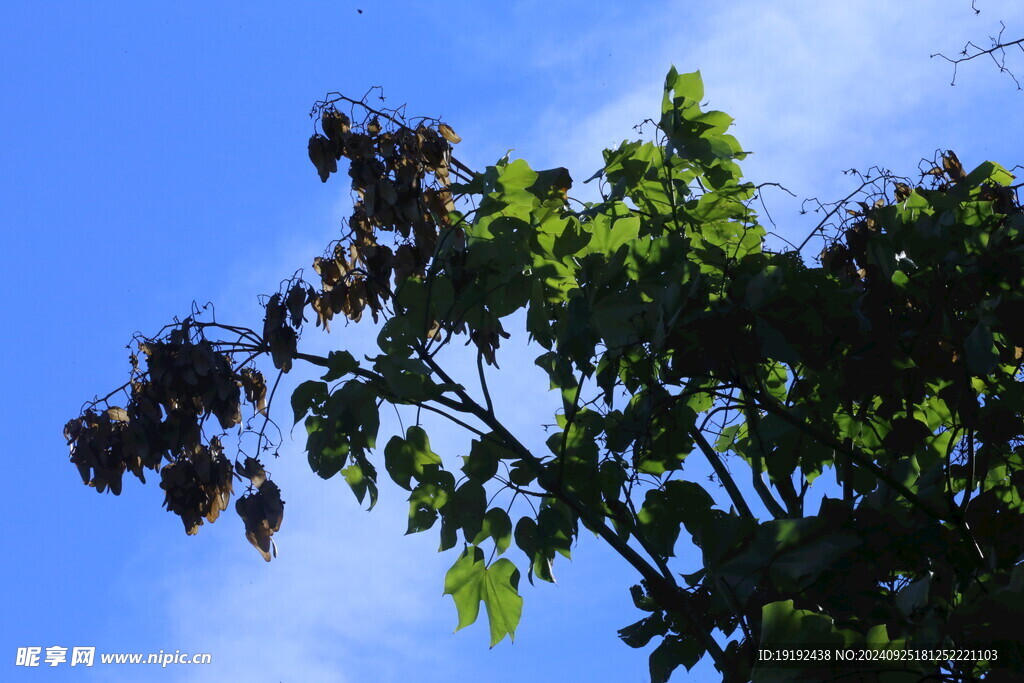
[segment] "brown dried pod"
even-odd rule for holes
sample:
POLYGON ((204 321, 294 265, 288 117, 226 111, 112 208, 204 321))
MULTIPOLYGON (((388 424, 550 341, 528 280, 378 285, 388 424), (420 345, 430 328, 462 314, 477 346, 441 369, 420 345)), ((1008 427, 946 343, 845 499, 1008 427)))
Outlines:
POLYGON ((375 155, 375 149, 373 141, 371 137, 362 133, 352 133, 346 138, 345 155, 353 161, 371 158, 375 155))
POLYGON ((451 127, 441 122, 438 126, 439 133, 447 140, 453 144, 457 144, 462 141, 461 137, 457 135, 451 127))
POLYGON ((337 261, 332 259, 327 259, 320 257, 316 257, 313 262, 314 271, 318 273, 321 277, 321 284, 324 291, 329 291, 342 282, 344 272, 337 261))
POLYGON ((365 283, 361 278, 353 282, 348 289, 346 301, 343 310, 347 317, 354 322, 358 322, 361 320, 362 312, 367 303, 365 283))
POLYGON ((948 150, 942 157, 943 167, 950 179, 954 181, 959 181, 964 179, 967 175, 963 167, 956 154, 952 150, 948 150))
POLYGON ((268 563, 276 553, 276 546, 272 539, 273 534, 280 529, 283 518, 284 501, 281 500, 279 488, 271 480, 266 480, 255 493, 240 497, 236 502, 236 511, 244 522, 246 537, 268 563))
POLYGON ((243 368, 240 374, 241 382, 246 396, 246 400, 255 407, 256 412, 262 414, 266 414, 266 405, 267 387, 264 376, 258 371, 252 368, 243 368))
POLYGON ((333 289, 329 295, 329 305, 332 312, 336 314, 344 312, 348 296, 348 286, 343 284, 333 289))
MULTIPOLYGON (((227 430, 241 423, 242 419, 240 404, 236 396, 236 400, 220 401, 213 405, 208 412, 212 413, 217 419, 222 429, 227 430)), ((237 392, 238 386, 233 381, 229 383, 237 392)))
MULTIPOLYGON (((316 294, 312 302, 312 306, 314 311, 317 315, 316 325, 324 328, 324 330, 329 332, 329 321, 333 318, 334 312, 331 306, 330 298, 332 293, 321 292, 316 294)), ((333 291, 341 291, 339 288, 333 291)))
POLYGON ((455 205, 451 193, 447 190, 435 190, 431 189, 425 191, 423 194, 424 201, 427 207, 434 215, 446 225, 450 224, 449 213, 455 210, 455 205))
POLYGON ((298 329, 305 321, 304 310, 308 297, 307 289, 300 283, 295 283, 288 291, 285 298, 285 305, 289 314, 291 325, 298 329))
POLYGON ((259 487, 259 492, 263 499, 264 509, 269 527, 273 532, 279 531, 283 520, 283 513, 284 501, 281 499, 280 488, 272 481, 268 479, 259 487))
POLYGON ((265 308, 265 314, 263 336, 267 338, 277 329, 286 324, 285 314, 286 310, 282 304, 280 293, 276 293, 269 298, 265 308))
POLYGON ((160 486, 165 492, 164 506, 171 512, 180 516, 187 535, 195 535, 202 524, 205 513, 203 509, 207 504, 207 497, 201 486, 194 464, 187 458, 166 465, 161 471, 161 481, 160 486))
POLYGON ((316 168, 322 182, 326 182, 330 174, 337 171, 337 164, 334 152, 334 148, 327 138, 319 134, 314 134, 310 139, 308 145, 308 154, 311 161, 316 168))
POLYGON ((297 351, 297 335, 294 329, 285 325, 276 329, 266 340, 269 344, 274 367, 286 373, 290 371, 293 359, 297 351))
POLYGON ((479 328, 471 331, 470 335, 471 339, 476 345, 483 355, 484 360, 490 365, 498 366, 495 359, 495 351, 500 347, 500 338, 509 338, 510 336, 502 327, 500 320, 495 320, 487 322, 479 328))
POLYGON ((208 499, 205 511, 206 520, 212 523, 219 517, 220 512, 227 509, 233 489, 233 481, 231 464, 224 455, 220 442, 217 437, 213 437, 208 448, 203 450, 203 456, 208 458, 207 471, 205 475, 200 478, 208 499))
POLYGON ((377 195, 378 199, 386 204, 392 205, 396 203, 398 195, 392 181, 385 176, 379 179, 377 183, 377 195))
POLYGON ((419 272, 420 269, 417 262, 415 251, 409 244, 404 244, 399 246, 392 261, 394 275, 395 289, 412 275, 419 272))
POLYGON ((236 462, 235 467, 235 471, 238 476, 249 480, 253 487, 259 488, 267 479, 265 470, 260 461, 252 457, 246 457, 242 463, 236 462))
POLYGON ((328 109, 323 112, 321 116, 321 127, 327 137, 333 141, 338 141, 342 139, 342 136, 350 131, 350 120, 345 114, 334 109, 328 109))

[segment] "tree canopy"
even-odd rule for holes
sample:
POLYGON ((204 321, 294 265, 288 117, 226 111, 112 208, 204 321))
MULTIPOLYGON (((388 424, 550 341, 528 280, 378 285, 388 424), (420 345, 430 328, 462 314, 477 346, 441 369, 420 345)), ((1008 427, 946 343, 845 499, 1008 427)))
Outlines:
POLYGON ((1024 219, 1011 172, 993 161, 965 170, 952 150, 941 152, 915 179, 862 174, 857 192, 827 208, 824 219, 799 247, 774 248, 752 205, 762 188, 744 180, 739 164, 745 155, 724 112, 704 110, 701 76, 669 71, 659 118, 647 123, 648 137, 604 151, 604 165, 588 182, 599 183, 600 201, 576 202, 567 169, 536 170, 509 156, 477 173, 452 156, 459 138, 449 125, 334 95, 316 104, 309 156, 324 183, 346 166, 356 200, 344 234, 314 261, 312 283, 299 274, 267 298, 262 329, 222 324, 199 311, 138 342, 128 383, 87 407, 64 428, 73 461, 86 485, 119 494, 124 473, 158 472, 165 505, 192 535, 227 509, 239 481, 246 489, 234 502, 248 539, 269 562, 286 505, 263 465, 278 444, 270 417, 277 382, 268 383, 257 361, 281 374, 312 364, 321 376, 301 383, 291 396, 291 417, 305 426, 309 467, 324 479, 341 476, 369 508, 377 501, 380 469, 409 494, 408 533, 438 529, 441 551, 456 550, 444 583, 463 627, 475 622, 484 603, 492 646, 515 633, 523 608, 519 581, 550 581, 556 556, 569 557, 582 530, 596 535, 636 570, 638 583, 628 588, 641 618, 618 632, 631 648, 658 643, 649 658, 655 683, 709 656, 725 680, 817 680, 845 674, 880 680, 965 680, 1023 670, 1019 615, 1024 607, 1024 388, 1024 219), (544 452, 532 451, 497 415, 486 379, 514 325, 521 324, 562 403, 544 452), (435 413, 466 433, 465 452, 438 454, 419 422, 378 446, 381 408, 388 403, 435 413), (381 323, 377 355, 358 358, 342 347, 322 356, 302 351, 301 337, 340 318, 357 323, 366 314, 381 323), (818 657, 781 667, 761 655, 864 647, 875 657, 841 665, 818 657), (448 360, 461 352, 475 355, 475 377, 456 376, 448 360), (704 459, 715 473, 710 483, 689 475, 690 461, 704 459), (239 435, 235 462, 226 454, 229 434, 239 435), (696 554, 700 570, 680 570, 696 554))

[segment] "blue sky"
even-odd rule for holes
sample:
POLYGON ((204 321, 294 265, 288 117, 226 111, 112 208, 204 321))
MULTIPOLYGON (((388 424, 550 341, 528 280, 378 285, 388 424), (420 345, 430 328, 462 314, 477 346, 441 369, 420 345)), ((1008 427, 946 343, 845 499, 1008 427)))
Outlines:
MULTIPOLYGON (((306 156, 310 105, 330 90, 355 96, 381 84, 393 105, 408 103, 410 113, 443 116, 463 138, 458 157, 477 169, 512 150, 536 167, 567 165, 578 180, 597 170, 601 148, 632 136, 632 125, 657 113, 662 78, 670 65, 703 72, 708 102, 736 117, 735 135, 754 153, 743 165, 752 181, 780 181, 800 197, 840 198, 854 187, 841 170, 878 164, 909 174, 938 148, 954 148, 968 167, 990 158, 1010 166, 1024 161, 1020 93, 988 64, 969 64, 951 89, 949 65, 928 55, 998 31, 998 18, 1024 34, 1024 10, 1018 2, 979 0, 980 17, 963 2, 651 2, 638 6, 606 2, 335 2, 20 3, 0 9, 0 203, 6 334, 0 336, 0 434, 6 483, 0 673, 2 680, 321 681, 443 681, 457 673, 497 682, 531 680, 645 681, 646 656, 619 643, 614 631, 638 618, 626 590, 636 579, 624 562, 584 536, 571 562, 556 563, 557 586, 525 587, 526 606, 516 641, 489 650, 482 623, 453 635, 456 613, 441 584, 454 554, 437 555, 435 534, 404 537, 406 504, 400 490, 384 481, 379 508, 366 515, 341 480, 324 482, 308 471, 300 440, 288 440, 272 471, 288 503, 276 561, 266 565, 246 542, 234 513, 186 538, 176 517, 161 509, 162 491, 131 481, 119 499, 84 488, 68 460, 60 429, 85 400, 121 384, 129 367, 124 347, 135 330, 152 333, 195 301, 215 301, 220 319, 258 325, 256 297, 310 262, 337 233, 349 196, 343 179, 321 184, 306 156), (210 651, 210 667, 15 668, 17 646, 94 645, 102 652, 210 651)), ((516 329, 502 365, 499 411, 531 443, 541 443, 554 404, 516 329)), ((781 234, 799 240, 814 223, 780 192, 765 196, 781 234)), ((313 350, 372 344, 374 333, 363 324, 304 339, 313 350)), ((451 459, 466 451, 462 435, 438 426, 431 431, 436 450, 451 459)), ((706 665, 690 677, 711 681, 706 665)), ((382 437, 397 426, 386 414, 382 437)))

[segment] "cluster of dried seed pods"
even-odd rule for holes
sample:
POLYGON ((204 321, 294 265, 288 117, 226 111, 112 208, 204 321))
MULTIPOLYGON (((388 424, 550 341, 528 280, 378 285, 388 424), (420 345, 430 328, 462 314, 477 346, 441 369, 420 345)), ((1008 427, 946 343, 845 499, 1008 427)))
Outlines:
MULTIPOLYGON (((145 468, 159 472, 165 507, 180 517, 188 535, 195 534, 204 521, 213 522, 228 506, 233 490, 233 471, 217 435, 204 442, 203 427, 211 416, 224 431, 241 424, 242 391, 256 413, 266 413, 267 387, 263 374, 249 366, 235 370, 230 353, 223 353, 187 319, 162 339, 146 339, 138 344, 146 366, 140 369, 138 356, 132 355, 132 379, 126 386, 130 397, 125 408, 114 406, 98 409, 99 400, 65 425, 65 436, 70 447, 70 458, 85 483, 100 492, 109 491, 120 495, 123 475, 127 470, 145 483, 145 468)), ((268 482, 257 460, 248 457, 246 468, 261 471, 255 497, 251 494, 236 506, 246 523, 247 537, 267 540, 279 528, 282 506, 279 489, 268 482), (259 519, 270 519, 267 533, 250 532, 250 527, 260 528, 259 519), (261 516, 259 505, 273 511, 261 516), (262 491, 268 484, 274 488, 262 491)), ((266 558, 267 542, 252 541, 266 558)))
POLYGON ((356 125, 330 102, 318 108, 321 131, 309 138, 308 153, 323 182, 338 169, 337 162, 344 158, 349 161, 348 174, 357 197, 353 213, 348 221, 349 237, 346 244, 337 243, 327 255, 315 258, 313 267, 321 279, 321 288, 306 295, 316 315, 316 324, 325 328, 336 314, 357 322, 367 307, 375 319, 398 285, 412 275, 422 275, 435 250, 441 229, 452 229, 448 215, 456 208, 449 188, 453 162, 450 145, 461 140, 447 124, 409 126, 385 113, 371 113, 363 123, 356 125), (381 243, 378 231, 390 232, 394 237, 381 243))
POLYGON ((198 445, 190 453, 162 467, 160 487, 165 491, 165 508, 180 516, 188 535, 194 535, 203 523, 203 519, 212 523, 217 519, 221 511, 226 510, 233 490, 233 485, 231 465, 223 453, 220 441, 217 437, 212 437, 209 446, 198 445))
POLYGON ((280 488, 268 478, 264 469, 257 459, 248 457, 241 463, 236 463, 235 470, 238 476, 248 480, 255 491, 241 496, 236 502, 236 511, 243 520, 247 539, 259 551, 266 561, 270 561, 272 556, 276 556, 276 545, 272 539, 273 534, 280 529, 283 516, 284 501, 281 501, 280 488))

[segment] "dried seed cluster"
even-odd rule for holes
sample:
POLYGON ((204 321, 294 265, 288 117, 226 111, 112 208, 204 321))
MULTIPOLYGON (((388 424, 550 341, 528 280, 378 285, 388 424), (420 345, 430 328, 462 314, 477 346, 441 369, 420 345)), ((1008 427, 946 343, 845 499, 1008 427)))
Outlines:
MULTIPOLYGON (((64 426, 72 463, 77 467, 84 483, 104 492, 121 493, 123 473, 129 471, 145 483, 145 469, 160 471, 160 486, 165 492, 164 506, 181 518, 187 534, 194 535, 205 520, 213 523, 228 505, 233 491, 233 471, 217 435, 203 443, 203 424, 212 416, 224 431, 240 424, 242 393, 258 414, 266 411, 267 386, 262 373, 250 367, 234 370, 230 355, 221 352, 186 320, 162 340, 147 340, 138 344, 147 368, 140 370, 137 356, 132 356, 133 377, 129 384, 130 397, 126 408, 115 406, 98 411, 95 404, 64 426)), ((237 508, 246 524, 247 535, 266 557, 270 534, 279 528, 283 506, 278 488, 269 482, 257 460, 248 457, 244 472, 260 471, 253 483, 258 492, 239 500, 237 508), (253 536, 249 531, 269 518, 268 532, 253 536)))
POLYGON ((396 287, 412 275, 422 275, 436 247, 440 228, 450 228, 449 214, 455 207, 450 188, 451 144, 461 140, 448 125, 439 123, 436 128, 421 124, 413 128, 387 117, 383 126, 377 114, 356 129, 345 114, 328 105, 321 109, 320 124, 324 134, 314 134, 309 141, 309 155, 323 181, 337 170, 337 162, 344 157, 350 162, 348 173, 358 198, 349 221, 350 235, 347 250, 339 242, 328 256, 315 258, 313 267, 321 279, 321 290, 307 292, 307 298, 317 316, 317 325, 327 329, 333 316, 339 314, 357 322, 367 307, 375 318, 396 287), (395 234, 395 246, 378 243, 378 229, 395 234))
MULTIPOLYGON (((258 414, 267 415, 267 385, 262 374, 251 367, 233 368, 231 353, 202 337, 202 326, 188 318, 161 340, 144 340, 138 345, 147 367, 141 371, 133 354, 128 406, 108 408, 105 400, 96 401, 64 428, 72 459, 86 485, 120 494, 125 470, 145 481, 144 469, 159 471, 167 509, 179 515, 188 534, 195 534, 204 521, 213 522, 229 504, 235 476, 249 481, 249 490, 236 500, 236 510, 244 522, 247 538, 267 561, 276 553, 272 536, 280 528, 284 506, 278 486, 269 480, 259 460, 248 458, 232 470, 217 436, 204 442, 203 427, 212 416, 224 431, 240 424, 242 395, 258 414)), ((368 308, 375 321, 399 284, 413 276, 423 277, 443 229, 450 232, 453 251, 461 253, 466 243, 463 233, 448 217, 456 209, 450 186, 452 164, 451 145, 461 140, 448 125, 438 122, 408 126, 399 117, 373 111, 362 123, 356 124, 327 101, 316 108, 321 130, 310 138, 308 152, 323 182, 336 171, 342 157, 349 161, 348 173, 357 197, 346 238, 312 263, 320 278, 319 289, 297 279, 266 300, 262 339, 251 333, 254 345, 247 352, 268 351, 276 369, 287 373, 292 367, 307 305, 314 311, 316 325, 327 329, 335 314, 357 322, 368 308), (381 230, 393 236, 380 243, 381 230)), ((490 363, 499 336, 506 336, 497 322, 483 329, 471 329, 472 339, 487 348, 490 363)), ((466 332, 465 322, 452 328, 454 332, 466 332)), ((432 323, 430 334, 437 334, 440 325, 432 323)))
POLYGON ((190 453, 162 467, 160 487, 165 491, 164 506, 170 511, 180 516, 188 535, 195 535, 204 518, 211 523, 217 519, 221 511, 226 510, 233 490, 231 465, 223 453, 219 438, 213 437, 208 446, 199 445, 190 453))
POLYGON ((281 499, 279 487, 267 478, 264 468, 255 458, 248 457, 241 463, 236 463, 235 470, 238 476, 249 480, 255 492, 242 495, 236 502, 236 511, 244 522, 246 537, 268 562, 276 554, 276 546, 271 538, 280 528, 283 516, 284 503, 281 499))

